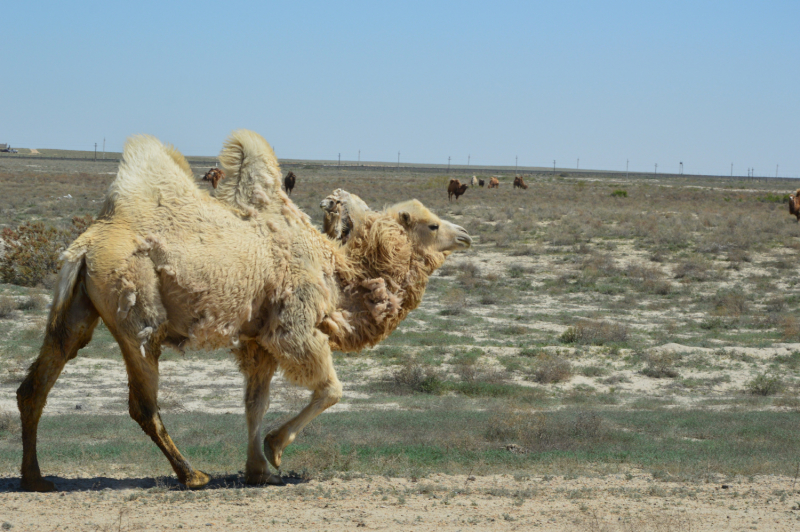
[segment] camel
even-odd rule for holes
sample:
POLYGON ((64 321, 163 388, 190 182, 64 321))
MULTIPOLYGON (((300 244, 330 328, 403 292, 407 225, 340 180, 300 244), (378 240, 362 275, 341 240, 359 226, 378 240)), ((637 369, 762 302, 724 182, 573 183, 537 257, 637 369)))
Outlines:
POLYGON ((319 204, 324 211, 323 226, 323 232, 329 237, 342 243, 346 242, 356 223, 363 222, 366 212, 370 210, 366 203, 358 196, 347 192, 341 189, 337 189, 319 204))
POLYGON ((477 186, 479 183, 477 176, 472 176, 472 178, 470 184, 471 187, 477 186))
POLYGON ((290 171, 284 179, 284 187, 287 195, 291 195, 291 193, 296 183, 296 175, 290 171))
POLYGON ((789 211, 791 215, 795 215, 799 223, 800 221, 800 188, 797 191, 789 196, 789 211))
POLYGON ((93 331, 101 318, 120 346, 129 377, 129 413, 166 456, 181 483, 190 488, 201 488, 209 482, 209 475, 192 467, 171 439, 158 411, 158 363, 162 345, 177 348, 230 348, 245 378, 245 409, 248 432, 245 482, 255 485, 283 483, 279 475, 271 473, 268 463, 278 470, 284 450, 311 420, 339 401, 343 391, 332 363, 331 350, 354 351, 382 342, 421 301, 429 277, 453 251, 470 248, 472 241, 465 229, 437 217, 415 199, 382 210, 361 212, 344 245, 321 234, 281 189, 281 169, 270 145, 256 133, 239 129, 228 138, 219 157, 227 177, 218 187, 215 199, 197 186, 187 160, 176 150, 147 135, 127 141, 117 176, 110 186, 99 218, 65 250, 40 352, 16 393, 22 424, 21 489, 32 491, 53 491, 56 486, 42 477, 36 451, 38 425, 48 394, 66 364, 91 340, 93 331), (269 386, 275 371, 280 369, 288 381, 312 390, 310 403, 294 417, 261 439, 262 420, 269 404, 269 386))
POLYGON ((514 179, 513 184, 513 188, 519 188, 527 190, 528 186, 524 181, 523 177, 517 175, 514 179))
POLYGON ((467 184, 461 184, 458 179, 450 179, 448 186, 448 198, 451 202, 454 195, 457 201, 459 196, 464 194, 468 188, 467 184))
POLYGON ((213 188, 216 189, 219 183, 225 176, 222 170, 218 168, 212 168, 203 176, 202 180, 211 182, 213 188))
POLYGON ((500 184, 499 180, 495 177, 491 177, 488 186, 489 189, 494 188, 499 188, 499 184, 500 184))

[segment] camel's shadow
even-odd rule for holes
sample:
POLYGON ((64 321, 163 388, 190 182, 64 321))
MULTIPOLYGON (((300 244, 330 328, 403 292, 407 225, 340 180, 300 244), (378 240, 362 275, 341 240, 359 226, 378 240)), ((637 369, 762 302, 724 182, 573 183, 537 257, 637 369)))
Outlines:
MULTIPOLYGON (((55 476, 47 476, 44 478, 55 483, 57 492, 97 491, 113 491, 134 489, 174 491, 191 491, 172 477, 158 477, 126 478, 122 479, 105 477, 66 478, 55 476)), ((230 475, 213 477, 207 485, 199 491, 212 489, 232 489, 253 488, 255 487, 245 484, 243 475, 232 474, 230 475)), ((21 492, 19 477, 0 477, 0 493, 21 492)), ((295 476, 286 476, 282 479, 287 485, 307 483, 307 479, 295 476)), ((257 489, 279 488, 282 486, 262 486, 257 489)))

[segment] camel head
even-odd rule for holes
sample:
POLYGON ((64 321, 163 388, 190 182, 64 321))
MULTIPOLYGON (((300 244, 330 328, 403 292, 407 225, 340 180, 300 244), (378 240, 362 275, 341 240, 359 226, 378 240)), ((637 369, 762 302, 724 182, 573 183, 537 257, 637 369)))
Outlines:
POLYGON ((472 239, 464 228, 439 218, 425 207, 422 203, 415 199, 393 205, 387 209, 388 213, 395 217, 396 221, 405 228, 415 250, 419 252, 438 252, 446 256, 455 251, 469 248, 472 244, 472 239))
POLYGON ((350 234, 355 227, 361 226, 365 220, 366 214, 370 210, 366 203, 358 196, 347 192, 341 189, 337 189, 319 204, 324 211, 323 232, 331 238, 345 244, 350 234))

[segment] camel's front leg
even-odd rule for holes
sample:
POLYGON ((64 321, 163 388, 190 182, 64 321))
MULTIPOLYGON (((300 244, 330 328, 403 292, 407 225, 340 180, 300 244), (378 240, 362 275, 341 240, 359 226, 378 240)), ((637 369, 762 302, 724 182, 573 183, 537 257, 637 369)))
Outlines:
POLYGON ((273 430, 266 436, 264 443, 267 459, 276 468, 280 467, 282 454, 285 448, 294 441, 298 433, 302 431, 304 427, 326 409, 336 404, 342 396, 342 386, 337 377, 333 367, 331 354, 329 349, 325 343, 323 356, 313 356, 313 363, 316 367, 310 367, 311 362, 304 367, 295 368, 291 366, 284 368, 284 362, 280 363, 284 370, 284 375, 292 382, 303 383, 301 376, 315 375, 316 386, 312 382, 313 390, 311 402, 296 416, 277 429, 273 430), (301 372, 297 375, 295 371, 301 372))
POLYGON ((262 448, 261 435, 261 427, 264 415, 269 406, 269 389, 277 364, 270 354, 252 341, 242 349, 235 351, 240 364, 240 368, 245 376, 245 394, 244 398, 248 431, 248 439, 247 460, 245 470, 245 483, 253 485, 271 484, 276 486, 285 484, 280 476, 271 474, 268 468, 267 459, 262 448))

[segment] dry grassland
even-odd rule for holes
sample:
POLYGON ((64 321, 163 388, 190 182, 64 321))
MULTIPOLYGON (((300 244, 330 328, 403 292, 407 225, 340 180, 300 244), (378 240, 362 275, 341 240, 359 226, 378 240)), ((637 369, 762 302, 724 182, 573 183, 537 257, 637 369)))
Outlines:
MULTIPOLYGON (((453 255, 431 281, 423 303, 383 345, 357 354, 336 354, 337 369, 345 386, 345 399, 308 428, 283 457, 292 485, 286 488, 246 489, 238 481, 245 446, 241 378, 225 352, 164 353, 160 403, 173 438, 193 462, 218 477, 216 488, 195 494, 177 489, 165 459, 127 416, 127 385, 119 351, 105 327, 67 368, 51 394, 40 431, 42 468, 68 490, 63 497, 15 493, 20 447, 14 392, 40 343, 52 277, 33 289, 0 283, 0 521, 23 530, 56 526, 58 511, 96 507, 99 518, 73 521, 71 529, 101 530, 170 529, 182 524, 209 529, 247 529, 254 515, 274 529, 368 527, 458 530, 463 527, 529 530, 637 530, 792 529, 800 507, 800 319, 798 273, 800 226, 790 216, 783 197, 798 186, 792 182, 633 176, 629 179, 607 174, 526 174, 527 190, 511 190, 512 175, 502 176, 499 190, 471 188, 456 202, 446 201, 449 175, 401 170, 391 172, 308 166, 292 168, 299 178, 292 198, 319 225, 319 201, 337 187, 356 193, 374 208, 415 197, 442 217, 466 227, 477 243, 472 251, 453 255), (225 510, 208 510, 212 500, 225 510), (29 503, 42 510, 33 517, 29 503)), ((0 162, 0 223, 9 228, 34 219, 67 230, 73 216, 97 213, 115 164, 2 158, 0 162)), ((269 419, 275 423, 301 408, 307 395, 277 379, 269 419)), ((209 168, 196 166, 198 179, 209 168)))

